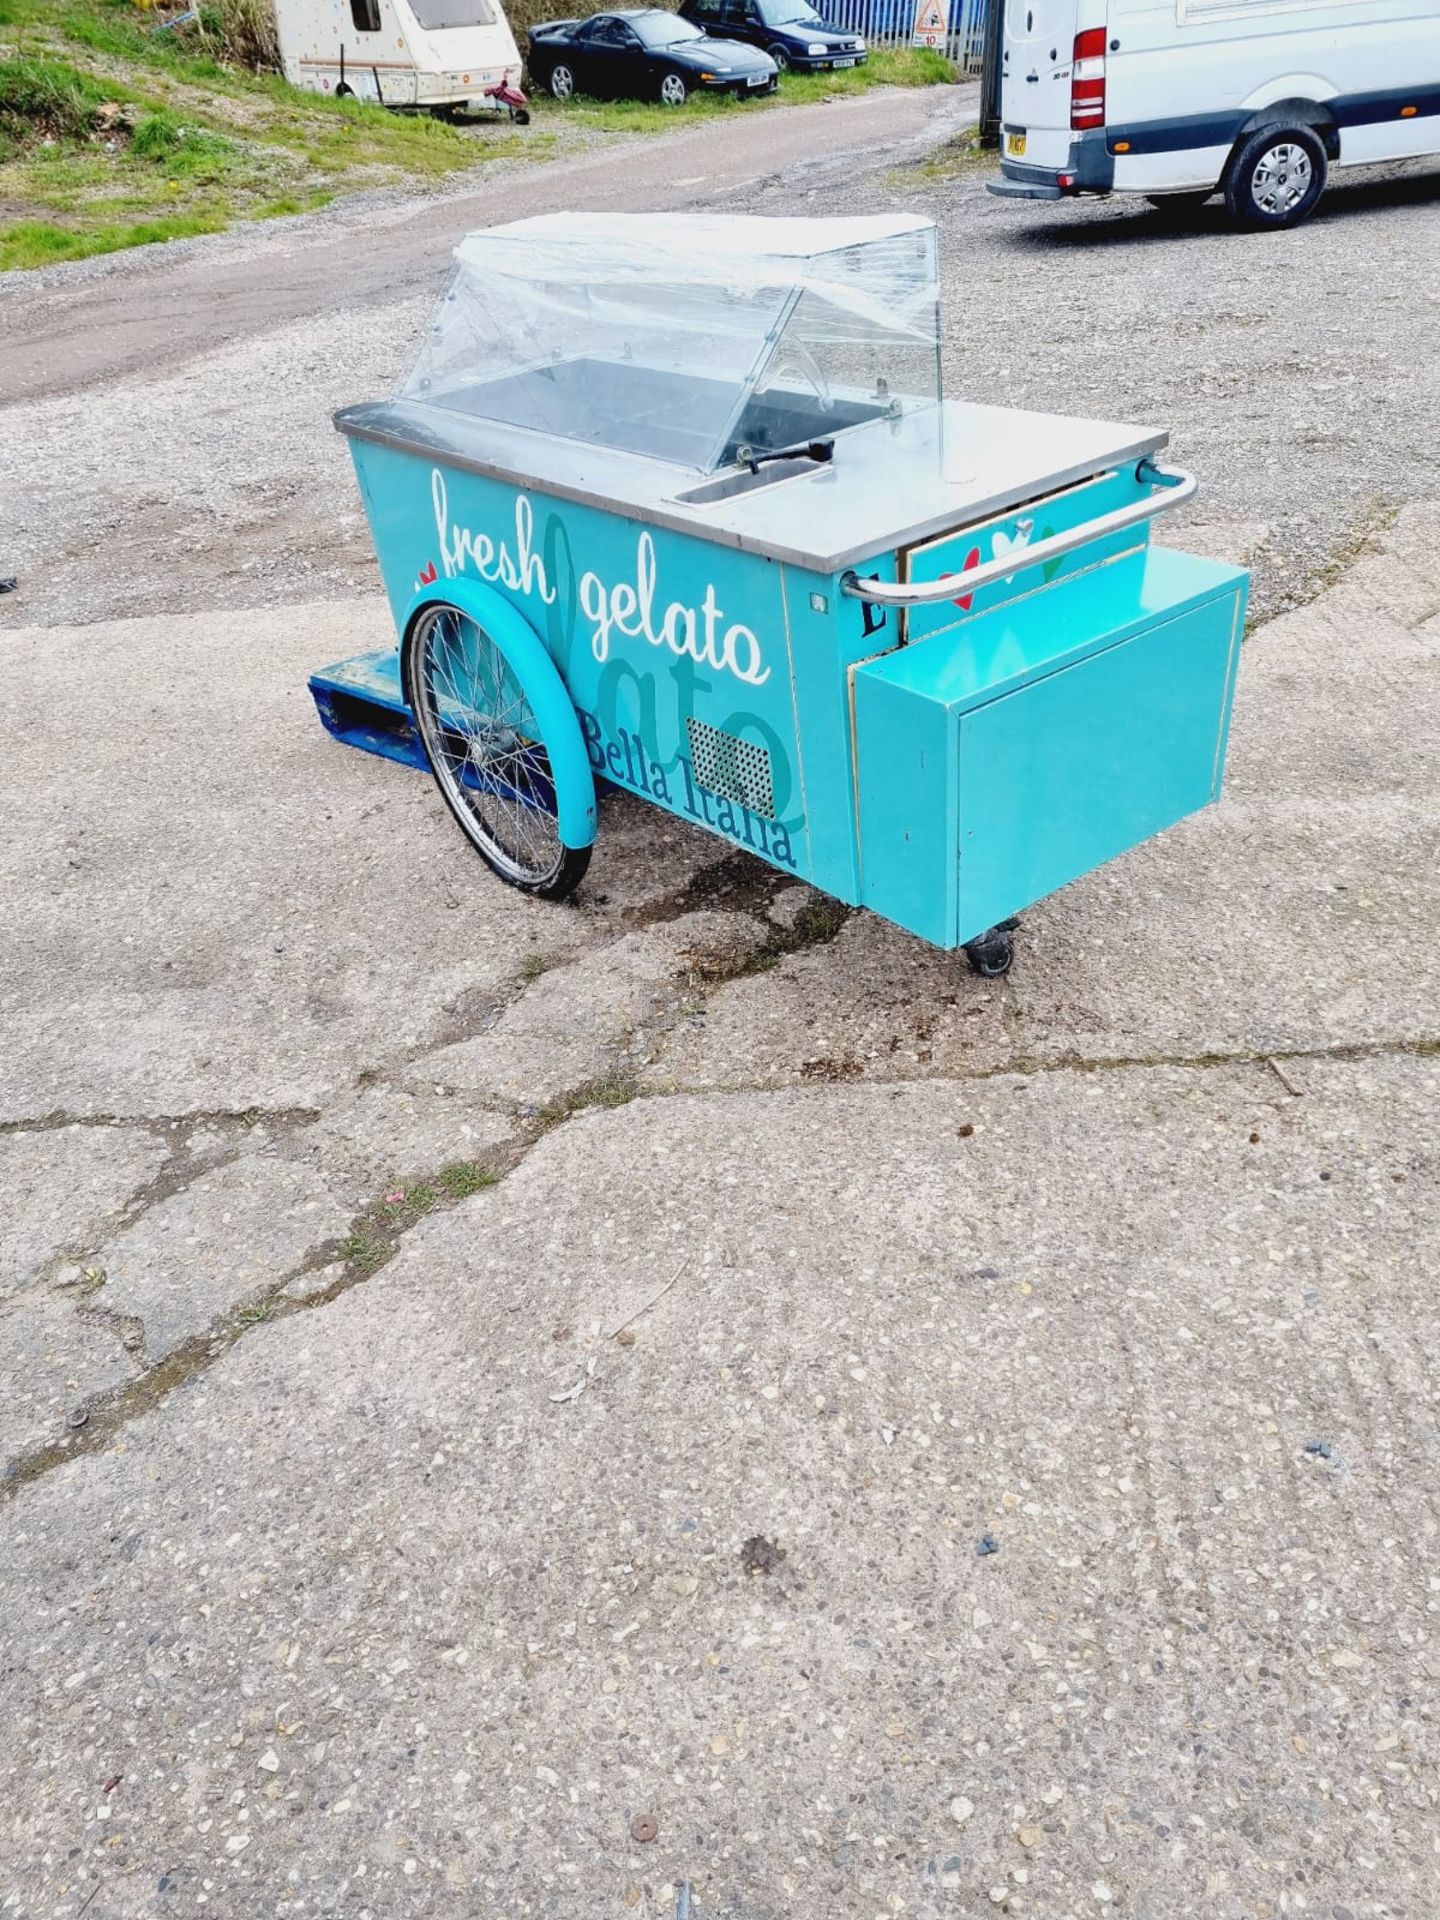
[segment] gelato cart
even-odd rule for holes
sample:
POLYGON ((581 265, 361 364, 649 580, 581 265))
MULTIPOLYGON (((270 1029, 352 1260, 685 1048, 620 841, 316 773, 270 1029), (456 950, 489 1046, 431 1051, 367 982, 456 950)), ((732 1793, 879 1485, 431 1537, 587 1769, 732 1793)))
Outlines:
POLYGON ((338 739, 430 770, 455 820, 501 879, 548 900, 564 896, 585 873, 597 829, 597 787, 623 788, 848 903, 867 907, 994 975, 1009 968, 1017 912, 1217 798, 1248 585, 1236 568, 1150 544, 1151 522, 1195 493, 1194 479, 1159 462, 1164 431, 942 398, 936 229, 928 219, 562 214, 474 233, 457 248, 454 276, 396 398, 342 409, 399 644, 331 666, 310 681, 322 721, 338 739))

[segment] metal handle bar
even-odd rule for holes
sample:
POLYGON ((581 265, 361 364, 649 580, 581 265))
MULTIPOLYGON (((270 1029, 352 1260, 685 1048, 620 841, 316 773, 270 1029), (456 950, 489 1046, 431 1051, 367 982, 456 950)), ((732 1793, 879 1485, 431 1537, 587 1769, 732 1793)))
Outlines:
POLYGON ((1158 489, 1145 498, 1035 544, 1014 550, 995 560, 936 581, 909 584, 862 580, 852 571, 846 573, 839 584, 846 595, 884 607, 907 608, 953 600, 959 592, 967 597, 983 587, 1064 555, 1085 544, 1144 521, 1182 504, 1198 491, 1198 478, 1187 471, 1162 467, 1145 458, 1136 467, 1136 477, 1158 489))

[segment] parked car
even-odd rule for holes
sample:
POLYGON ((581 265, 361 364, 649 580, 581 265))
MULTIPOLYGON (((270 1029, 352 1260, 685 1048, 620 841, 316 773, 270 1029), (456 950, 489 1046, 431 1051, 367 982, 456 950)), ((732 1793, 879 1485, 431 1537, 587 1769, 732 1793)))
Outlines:
POLYGON ((1440 8, 1435 0, 1186 0, 1172 8, 1123 0, 1008 0, 1003 22, 1001 181, 986 184, 1002 197, 1048 200, 1083 194, 1137 193, 1176 209, 1223 192, 1231 218, 1246 228, 1290 227, 1314 211, 1331 168, 1440 154, 1440 8))
POLYGON ((862 64, 867 58, 866 41, 857 35, 828 26, 808 0, 681 0, 680 15, 706 32, 760 46, 781 70, 804 70, 846 68, 862 64))
POLYGON ((658 98, 664 105, 681 106, 694 89, 761 95, 775 91, 778 67, 768 55, 741 42, 711 37, 691 22, 664 8, 619 11, 545 23, 529 30, 527 63, 533 86, 543 86, 559 101, 578 93, 609 97, 658 98))

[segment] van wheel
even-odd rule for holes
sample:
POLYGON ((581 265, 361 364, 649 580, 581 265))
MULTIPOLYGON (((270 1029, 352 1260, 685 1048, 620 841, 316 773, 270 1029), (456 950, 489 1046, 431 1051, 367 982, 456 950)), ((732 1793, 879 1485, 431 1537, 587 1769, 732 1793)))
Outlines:
POLYGON ((1295 126, 1274 126, 1258 130, 1242 143, 1232 160, 1225 179, 1225 197, 1230 216, 1239 224, 1250 229, 1278 229, 1296 225, 1312 212, 1324 189, 1328 169, 1324 148, 1311 128, 1295 126))

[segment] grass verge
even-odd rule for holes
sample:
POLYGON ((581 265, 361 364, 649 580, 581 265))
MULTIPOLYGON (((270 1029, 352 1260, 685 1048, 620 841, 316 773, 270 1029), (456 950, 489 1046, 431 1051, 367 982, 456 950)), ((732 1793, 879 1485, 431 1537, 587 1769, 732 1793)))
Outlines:
POLYGON ((0 270, 41 266, 221 229, 238 221, 311 211, 343 191, 431 182, 496 159, 545 157, 554 136, 494 120, 464 127, 292 89, 275 73, 258 72, 225 58, 247 32, 238 0, 222 0, 237 22, 229 39, 216 32, 217 8, 202 7, 197 32, 164 31, 128 0, 0 0, 0 270))
POLYGON ((916 87, 951 82, 957 77, 954 65, 940 55, 924 48, 872 53, 863 66, 838 72, 788 73, 781 76, 778 92, 759 101, 726 94, 695 94, 680 110, 641 100, 600 101, 581 96, 562 106, 545 98, 535 104, 544 121, 553 118, 604 131, 634 135, 670 131, 692 119, 733 115, 750 116, 784 105, 812 104, 827 99, 856 95, 880 86, 916 87))
POLYGON ((954 78, 949 62, 927 51, 876 52, 863 67, 835 73, 784 75, 778 95, 761 102, 698 95, 679 111, 644 101, 535 101, 535 124, 521 132, 489 118, 462 125, 300 91, 251 63, 274 56, 268 30, 270 0, 202 0, 189 24, 163 25, 164 16, 124 0, 0 0, 0 270, 37 267, 220 230, 235 222, 311 211, 342 192, 428 182, 499 159, 543 160, 567 134, 634 136, 672 130, 696 118, 760 113, 778 103, 799 104, 861 92, 879 85, 921 86, 954 78))

